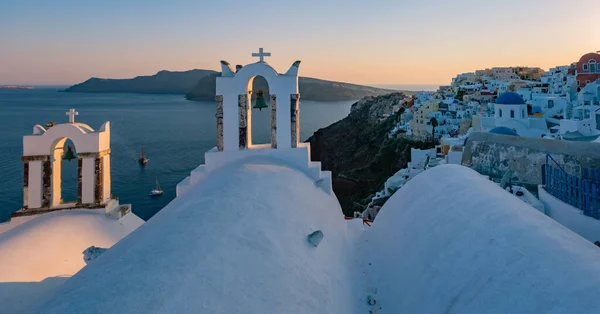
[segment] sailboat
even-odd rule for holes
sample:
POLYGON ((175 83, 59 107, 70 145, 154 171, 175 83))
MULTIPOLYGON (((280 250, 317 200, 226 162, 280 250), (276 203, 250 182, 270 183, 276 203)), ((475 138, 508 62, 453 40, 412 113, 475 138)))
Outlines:
POLYGON ((156 177, 156 185, 155 189, 150 192, 149 195, 149 196, 153 197, 154 196, 158 196, 163 194, 164 193, 162 189, 161 190, 160 186, 158 182, 158 180, 156 177))
POLYGON ((141 147, 141 154, 139 159, 138 160, 138 161, 142 166, 146 164, 148 161, 148 160, 145 156, 143 147, 141 147))

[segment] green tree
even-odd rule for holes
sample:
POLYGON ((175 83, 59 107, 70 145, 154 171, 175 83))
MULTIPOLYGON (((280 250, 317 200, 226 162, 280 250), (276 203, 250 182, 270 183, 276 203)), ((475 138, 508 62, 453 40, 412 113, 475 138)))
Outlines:
POLYGON ((463 97, 465 93, 465 90, 461 88, 459 88, 456 94, 455 99, 461 101, 463 100, 463 97))
POLYGON ((397 121, 398 122, 402 121, 402 116, 404 113, 406 109, 405 107, 401 107, 398 112, 398 116, 397 121))
POLYGON ((438 125, 438 122, 436 118, 434 117, 433 116, 430 120, 430 123, 432 127, 432 138, 434 141, 435 137, 435 129, 438 125))

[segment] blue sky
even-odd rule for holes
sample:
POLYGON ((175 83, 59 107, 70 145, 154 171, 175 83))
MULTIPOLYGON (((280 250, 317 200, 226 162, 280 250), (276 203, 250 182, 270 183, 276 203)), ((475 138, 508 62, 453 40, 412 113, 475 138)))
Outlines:
POLYGON ((362 1, 349 0, 311 1, 236 1, 232 0, 212 1, 56 1, 0 0, 0 84, 73 84, 91 77, 121 78, 152 74, 160 70, 186 70, 194 68, 218 69, 219 61, 223 59, 235 64, 253 62, 249 54, 262 46, 274 55, 267 61, 283 72, 295 60, 302 60, 301 75, 366 84, 445 84, 457 73, 493 66, 528 65, 546 68, 576 61, 584 53, 600 49, 599 29, 600 1, 519 0, 487 1, 482 0, 362 1))

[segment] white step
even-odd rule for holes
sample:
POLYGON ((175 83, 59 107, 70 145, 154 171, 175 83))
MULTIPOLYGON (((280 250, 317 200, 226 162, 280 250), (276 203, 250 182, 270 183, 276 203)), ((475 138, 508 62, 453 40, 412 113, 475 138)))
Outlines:
POLYGON ((317 180, 321 178, 321 162, 316 162, 310 161, 308 166, 309 174, 313 179, 317 180))
POLYGON ((190 181, 191 185, 194 185, 200 182, 206 175, 206 168, 204 164, 202 164, 195 169, 191 171, 190 176, 190 181))
POLYGON ((321 171, 321 174, 320 172, 322 182, 320 184, 321 186, 328 194, 333 195, 332 182, 332 175, 331 171, 321 171))
POLYGON ((187 177, 176 185, 176 197, 180 197, 181 196, 186 192, 188 191, 192 184, 191 183, 191 177, 187 177))

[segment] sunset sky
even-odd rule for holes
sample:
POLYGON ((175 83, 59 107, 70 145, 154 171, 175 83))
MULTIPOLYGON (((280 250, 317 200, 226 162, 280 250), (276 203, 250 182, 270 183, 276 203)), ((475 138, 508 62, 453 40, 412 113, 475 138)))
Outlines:
POLYGON ((600 50, 600 0, 565 1, 561 0, 409 0, 306 0, 250 1, 244 0, 94 1, 0 0, 0 84, 76 84, 91 77, 122 78, 153 74, 160 70, 219 69, 219 60, 226 60, 235 65, 255 62, 250 53, 263 47, 274 55, 266 60, 282 73, 296 60, 302 60, 300 75, 363 84, 447 84, 455 74, 493 66, 538 66, 544 68, 576 62, 583 53, 600 50))

